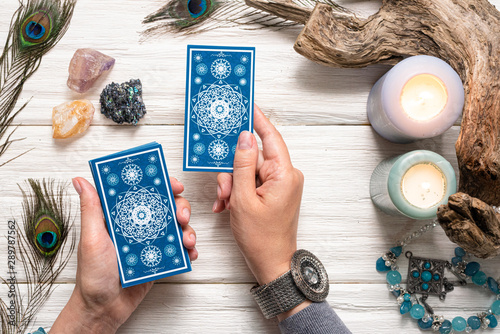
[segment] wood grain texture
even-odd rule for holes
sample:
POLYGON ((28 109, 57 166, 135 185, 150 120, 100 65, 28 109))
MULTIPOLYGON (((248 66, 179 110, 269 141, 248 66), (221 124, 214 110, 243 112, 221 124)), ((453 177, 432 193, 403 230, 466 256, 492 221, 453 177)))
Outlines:
MULTIPOLYGON (((159 8, 165 2, 160 0, 142 1, 140 6, 137 1, 107 1, 105 6, 97 0, 81 0, 77 4, 70 29, 58 45, 45 57, 39 70, 25 85, 24 92, 18 105, 32 98, 26 110, 15 119, 15 124, 34 125, 51 125, 50 117, 53 107, 67 100, 81 98, 80 94, 73 92, 66 87, 69 63, 74 52, 80 47, 92 47, 117 59, 115 66, 110 73, 101 78, 85 96, 96 105, 97 112, 93 124, 111 126, 116 124, 99 114, 99 95, 106 84, 112 81, 123 82, 133 78, 140 78, 144 87, 144 100, 149 114, 138 124, 184 124, 185 62, 187 44, 246 45, 256 47, 256 77, 255 90, 256 102, 269 113, 273 121, 285 125, 354 124, 368 124, 365 112, 365 104, 372 85, 389 67, 381 66, 353 71, 342 69, 326 69, 303 58, 293 50, 293 44, 300 28, 277 31, 230 29, 223 29, 188 37, 170 35, 140 43, 141 20, 148 14, 159 8), (108 17, 112 14, 121 18, 118 23, 108 17)), ((8 22, 17 5, 16 0, 5 0, 0 9, 1 22, 8 22)), ((362 10, 366 7, 370 12, 377 9, 376 1, 353 2, 353 6, 362 10)), ((7 25, 3 24, 0 30, 0 45, 4 45, 7 25)))
POLYGON ((500 225, 499 214, 491 206, 480 200, 461 192, 459 192, 450 196, 447 205, 440 206, 437 213, 440 223, 446 233, 452 241, 463 246, 465 250, 482 258, 488 258, 500 253, 500 225))
MULTIPOLYGON (((79 0, 70 29, 58 46, 43 59, 41 68, 26 85, 20 103, 32 98, 28 106, 14 122, 21 125, 15 135, 26 140, 14 144, 3 158, 8 159, 34 147, 34 150, 0 169, 0 236, 6 235, 8 219, 21 217, 21 196, 17 184, 28 178, 53 177, 68 181, 77 175, 91 179, 88 160, 155 140, 163 145, 169 172, 185 184, 185 195, 192 205, 192 225, 197 231, 200 259, 194 262, 192 272, 160 281, 119 333, 156 333, 160 330, 170 333, 277 333, 276 323, 263 319, 248 292, 254 280, 232 238, 227 214, 217 215, 210 212, 216 193, 216 173, 183 173, 182 168, 186 44, 252 45, 257 47, 256 100, 282 133, 289 147, 294 165, 305 173, 305 185, 299 229, 299 247, 311 250, 323 260, 330 276, 331 292, 329 302, 354 333, 418 333, 414 320, 400 316, 394 300, 387 291, 384 275, 375 271, 375 260, 397 240, 424 223, 404 218, 388 216, 374 208, 369 197, 369 178, 376 165, 384 158, 416 149, 429 149, 443 155, 457 168, 454 146, 460 128, 454 127, 440 137, 408 145, 392 144, 379 137, 367 124, 365 105, 370 88, 389 67, 375 66, 359 70, 333 69, 314 64, 295 53, 292 47, 298 30, 272 32, 232 28, 189 37, 171 36, 139 43, 140 20, 162 5, 161 0, 117 1, 79 0), (53 106, 81 96, 66 88, 67 67, 74 52, 78 47, 93 47, 118 59, 115 68, 84 96, 96 104, 96 118, 87 133, 70 140, 54 140, 51 136, 51 111, 53 106), (97 103, 100 91, 109 81, 122 82, 139 76, 144 83, 144 99, 149 111, 137 127, 116 125, 100 115, 97 103)), ((431 302, 447 315, 469 315, 491 305, 492 295, 465 288, 452 292, 445 303, 431 302)), ((59 284, 45 309, 39 315, 36 324, 49 327, 70 296, 75 279, 76 254, 58 280, 59 284)), ((424 236, 409 248, 417 255, 450 258, 454 246, 439 228, 435 233, 424 236)), ((374 1, 346 1, 341 3, 358 12, 372 14, 381 3, 374 1)), ((8 22, 18 1, 8 0, 0 8, 0 22, 8 22)), ((5 239, 0 237, 0 275, 5 277, 7 245, 5 239)), ((484 261, 484 270, 495 277, 500 276, 499 259, 484 261)), ((71 203, 76 213, 79 205, 76 193, 71 190, 71 203)), ((6 36, 6 24, 0 24, 0 44, 6 36)), ((0 297, 5 298, 6 286, 0 284, 0 297)), ((79 232, 80 220, 76 214, 75 229, 79 232)))
MULTIPOLYGON (((262 333, 275 334, 279 333, 275 320, 265 320, 255 306, 249 292, 251 284, 163 284, 155 284, 144 301, 120 329, 119 334, 152 333, 164 332, 169 333, 206 333, 210 334, 225 333, 262 333)), ((419 332, 413 319, 401 316, 395 299, 387 290, 385 284, 331 284, 328 301, 338 315, 346 322, 353 333, 391 333, 406 334, 419 332)), ((438 312, 448 318, 459 315, 468 316, 484 310, 491 302, 491 295, 484 291, 477 292, 474 288, 458 288, 448 295, 446 303, 442 303, 436 298, 431 297, 428 301, 438 312)), ((57 308, 49 305, 62 305, 66 303, 73 288, 74 284, 64 284, 57 286, 48 303, 40 313, 44 315, 38 319, 37 324, 49 329, 58 314, 57 308)))

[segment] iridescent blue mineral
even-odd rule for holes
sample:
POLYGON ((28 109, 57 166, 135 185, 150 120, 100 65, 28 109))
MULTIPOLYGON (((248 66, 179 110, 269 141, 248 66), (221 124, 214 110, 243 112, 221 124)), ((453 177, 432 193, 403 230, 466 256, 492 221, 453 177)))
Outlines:
POLYGON ((114 82, 106 86, 102 92, 100 97, 101 109, 101 113, 118 124, 127 123, 136 125, 141 118, 146 114, 146 108, 143 102, 142 95, 142 85, 139 79, 135 80, 133 79, 128 82, 120 84, 114 83, 114 82))

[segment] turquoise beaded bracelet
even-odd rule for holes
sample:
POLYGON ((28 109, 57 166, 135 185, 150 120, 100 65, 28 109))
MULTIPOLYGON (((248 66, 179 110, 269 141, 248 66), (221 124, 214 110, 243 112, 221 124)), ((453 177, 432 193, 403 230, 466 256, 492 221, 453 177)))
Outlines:
POLYGON ((423 226, 417 231, 408 236, 376 261, 376 269, 380 272, 387 272, 386 278, 390 292, 396 297, 401 315, 409 313, 411 317, 417 321, 420 329, 437 331, 441 334, 449 334, 453 331, 470 333, 479 329, 494 328, 499 324, 496 316, 500 316, 500 290, 498 281, 481 271, 479 262, 468 261, 469 255, 460 247, 455 248, 455 257, 448 261, 416 257, 410 252, 404 253, 409 260, 408 274, 406 288, 401 287, 402 276, 398 269, 397 260, 403 252, 403 248, 413 239, 417 238, 438 225, 437 220, 433 222, 423 226), (497 296, 489 309, 476 315, 470 316, 467 320, 459 315, 450 321, 440 315, 436 315, 427 302, 428 295, 437 295, 442 300, 446 299, 446 294, 454 289, 453 284, 443 275, 446 268, 458 278, 461 285, 466 285, 469 281, 490 290, 497 296), (421 294, 420 299, 415 296, 421 294))
POLYGON ((47 334, 43 328, 41 327, 39 327, 38 330, 32 333, 27 333, 30 334, 47 334))

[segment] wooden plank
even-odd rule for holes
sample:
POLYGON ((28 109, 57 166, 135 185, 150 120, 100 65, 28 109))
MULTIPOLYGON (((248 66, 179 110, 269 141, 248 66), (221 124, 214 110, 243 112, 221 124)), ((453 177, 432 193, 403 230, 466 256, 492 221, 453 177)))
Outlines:
MULTIPOLYGON (((93 125, 116 125, 100 114, 99 95, 106 84, 112 82, 123 82, 133 78, 141 78, 144 88, 144 100, 149 112, 139 124, 184 124, 185 66, 186 44, 229 45, 250 45, 256 47, 256 67, 255 100, 277 122, 284 125, 339 124, 367 124, 365 105, 368 94, 372 86, 390 67, 378 66, 356 70, 327 68, 313 63, 297 54, 292 48, 294 41, 300 31, 299 27, 280 31, 244 30, 238 28, 217 30, 199 35, 184 37, 165 36, 140 43, 141 22, 144 17, 161 6, 163 2, 148 3, 138 6, 136 1, 118 2, 107 1, 105 6, 98 0, 79 1, 69 31, 54 49, 44 57, 41 67, 26 83, 18 105, 31 100, 27 107, 15 120, 15 124, 36 125, 50 125, 52 108, 57 105, 70 100, 85 98, 93 102, 97 110, 93 125), (74 93, 66 85, 69 62, 75 50, 84 47, 91 47, 117 58, 114 69, 98 81, 93 89, 85 94, 74 93), (109 18, 110 13, 128 24, 119 24, 109 18)), ((9 22, 18 1, 9 0, 0 10, 0 22, 9 22)), ((377 3, 373 1, 345 2, 359 10, 375 11, 377 3)), ((4 44, 7 29, 5 24, 0 31, 0 45, 4 44)))
MULTIPOLYGON (((289 147, 294 165, 303 171, 306 178, 299 231, 299 246, 317 252, 326 263, 332 282, 384 282, 384 277, 373 270, 375 260, 397 240, 424 223, 403 218, 388 216, 374 208, 369 197, 369 180, 372 171, 383 158, 420 148, 431 149, 442 154, 456 166, 452 143, 458 134, 458 128, 454 128, 441 137, 409 145, 391 144, 377 137, 369 127, 351 126, 317 126, 313 127, 279 127, 289 147), (335 269, 353 267, 353 272, 335 269)), ((7 156, 13 156, 30 147, 36 149, 3 167, 2 174, 9 181, 0 185, 1 196, 0 205, 10 209, 0 214, 0 220, 5 221, 11 217, 19 217, 21 208, 20 192, 16 184, 29 177, 41 178, 50 177, 66 180, 78 175, 91 179, 87 160, 155 140, 163 144, 170 173, 184 182, 186 188, 185 195, 191 202, 193 208, 192 225, 197 230, 200 259, 194 263, 194 272, 170 279, 179 282, 250 282, 254 281, 232 239, 227 214, 217 215, 211 213, 211 207, 215 199, 216 173, 185 173, 181 171, 182 126, 150 126, 138 128, 94 127, 84 137, 56 144, 50 137, 50 127, 22 127, 18 130, 18 136, 28 136, 25 141, 14 144, 7 156)), ((437 233, 416 243, 413 250, 425 251, 421 254, 429 256, 438 251, 444 259, 452 255, 454 246, 439 229, 437 233)), ((66 282, 73 282, 77 262, 73 259, 59 280, 66 282)), ((78 210, 78 199, 71 188, 72 206, 78 210)), ((0 224, 0 235, 6 235, 6 225, 0 224)), ((492 267, 498 264, 498 259, 490 261, 492 267)))
MULTIPOLYGON (((249 292, 251 285, 245 284, 155 284, 152 290, 129 319, 117 332, 121 334, 142 332, 147 333, 165 330, 170 333, 279 333, 275 320, 265 320, 259 311, 249 292)), ((328 302, 353 333, 372 333, 375 328, 378 333, 414 333, 418 331, 416 322, 407 315, 401 317, 395 298, 388 292, 385 284, 332 284, 328 302)), ((486 310, 493 301, 491 294, 478 288, 458 288, 448 295, 445 302, 440 302, 436 297, 430 297, 429 302, 434 308, 437 314, 441 314, 450 319, 459 315, 466 317, 486 310)), ((49 329, 66 303, 74 287, 71 283, 58 285, 34 323, 33 329, 42 326, 49 329)), ((6 290, 5 285, 1 285, 3 297, 6 290)))

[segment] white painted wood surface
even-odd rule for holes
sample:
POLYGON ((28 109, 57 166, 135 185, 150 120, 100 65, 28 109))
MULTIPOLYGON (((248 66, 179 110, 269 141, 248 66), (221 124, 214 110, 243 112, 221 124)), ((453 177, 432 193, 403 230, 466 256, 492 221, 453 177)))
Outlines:
MULTIPOLYGON (((186 44, 247 45, 256 47, 256 101, 283 134, 296 167, 303 171, 306 179, 299 230, 299 246, 317 253, 327 267, 331 282, 330 303, 354 333, 418 333, 414 320, 400 316, 394 299, 387 291, 384 275, 375 272, 375 260, 397 240, 424 223, 386 215, 372 207, 368 190, 371 172, 382 159, 416 149, 428 149, 444 155, 457 168, 454 146, 459 130, 457 125, 440 137, 408 145, 392 144, 378 137, 368 124, 365 112, 365 102, 371 86, 390 67, 378 66, 362 69, 333 69, 314 64, 294 52, 292 46, 299 29, 276 31, 229 28, 187 37, 168 35, 140 43, 141 19, 165 3, 159 0, 121 1, 79 0, 69 31, 57 46, 45 57, 39 70, 25 85, 19 104, 31 100, 15 121, 19 127, 13 137, 27 139, 13 144, 0 163, 29 149, 34 150, 1 168, 0 199, 0 235, 6 235, 8 218, 21 219, 21 197, 17 184, 30 177, 38 178, 51 177, 68 181, 77 175, 92 179, 87 160, 156 140, 163 144, 170 173, 186 185, 185 197, 192 203, 192 226, 197 230, 199 257, 190 273, 161 280, 118 333, 278 333, 276 324, 262 317, 248 292, 254 280, 232 239, 227 214, 215 215, 210 210, 215 199, 216 175, 209 173, 184 173, 181 166, 183 137, 186 44), (51 111, 53 106, 72 99, 88 98, 98 107, 99 92, 110 81, 120 82, 140 77, 144 86, 144 100, 149 112, 137 127, 116 125, 96 112, 93 124, 85 135, 69 140, 51 139, 51 111), (66 85, 68 64, 75 50, 82 47, 91 47, 117 58, 116 66, 86 94, 80 95, 69 90, 66 85)), ((490 294, 472 287, 455 290, 444 303, 434 300, 433 305, 447 316, 468 316, 489 306, 494 298, 490 294)), ((75 280, 76 253, 59 279, 58 287, 36 321, 36 325, 50 327, 71 294, 75 280)), ((416 254, 447 259, 452 255, 454 246, 439 228, 434 233, 423 237, 409 248, 416 254)), ((5 0, 0 7, 0 45, 4 44, 10 18, 17 6, 17 0, 5 0)), ((365 15, 375 12, 380 2, 345 0, 342 4, 365 15)), ((485 270, 495 277, 500 276, 499 258, 483 262, 485 270)), ((0 275, 6 275, 6 241, 0 242, 0 275)), ((75 192, 70 189, 74 213, 78 210, 78 199, 75 192)), ((0 297, 6 298, 4 285, 0 297)), ((75 228, 79 230, 79 216, 75 228)))

